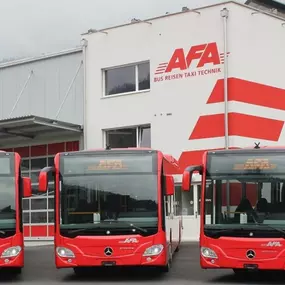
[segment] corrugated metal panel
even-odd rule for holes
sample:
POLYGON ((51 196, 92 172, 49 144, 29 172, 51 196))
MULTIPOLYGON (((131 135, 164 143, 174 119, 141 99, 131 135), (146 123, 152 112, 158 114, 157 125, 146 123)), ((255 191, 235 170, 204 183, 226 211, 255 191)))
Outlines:
POLYGON ((83 84, 83 68, 82 61, 83 57, 82 52, 77 52, 63 55, 58 57, 52 57, 44 59, 12 66, 0 69, 0 120, 12 117, 21 117, 30 114, 80 125, 83 125, 83 95, 84 91, 83 84), (57 118, 56 115, 63 101, 80 65, 81 67, 57 118), (29 80, 28 79, 32 70, 33 72, 29 80))

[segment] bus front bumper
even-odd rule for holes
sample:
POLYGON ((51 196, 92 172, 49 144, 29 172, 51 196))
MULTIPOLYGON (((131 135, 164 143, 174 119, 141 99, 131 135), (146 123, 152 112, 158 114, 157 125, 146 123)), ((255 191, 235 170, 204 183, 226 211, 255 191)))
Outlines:
POLYGON ((232 269, 263 270, 285 270, 285 247, 275 248, 263 248, 259 246, 254 247, 253 245, 243 246, 243 244, 235 240, 235 244, 231 247, 225 246, 209 245, 200 247, 200 264, 202 268, 207 269, 213 269, 217 268, 232 269))
POLYGON ((135 252, 131 254, 113 256, 106 256, 90 255, 78 252, 74 253, 74 257, 61 257, 56 253, 55 261, 57 268, 63 268, 86 267, 93 267, 130 266, 162 266, 166 265, 167 255, 164 249, 160 254, 156 255, 149 256, 145 256, 139 252, 135 252))

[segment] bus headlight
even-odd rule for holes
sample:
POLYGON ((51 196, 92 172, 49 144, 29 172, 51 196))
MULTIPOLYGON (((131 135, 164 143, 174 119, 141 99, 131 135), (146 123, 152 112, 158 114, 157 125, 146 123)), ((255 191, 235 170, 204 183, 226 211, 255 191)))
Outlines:
POLYGON ((146 249, 143 255, 144 256, 154 256, 158 255, 162 252, 163 248, 163 245, 161 244, 157 244, 159 245, 154 245, 146 249))
POLYGON ((5 258, 14 257, 18 256, 22 249, 20 246, 13 246, 15 247, 10 247, 6 249, 2 252, 1 258, 5 258))
POLYGON ((201 253, 203 257, 210 258, 214 258, 214 259, 218 258, 218 257, 214 250, 211 249, 206 247, 201 247, 201 253))
POLYGON ((57 255, 61 257, 68 258, 74 258, 75 256, 75 254, 70 249, 63 247, 57 247, 56 250, 57 255))

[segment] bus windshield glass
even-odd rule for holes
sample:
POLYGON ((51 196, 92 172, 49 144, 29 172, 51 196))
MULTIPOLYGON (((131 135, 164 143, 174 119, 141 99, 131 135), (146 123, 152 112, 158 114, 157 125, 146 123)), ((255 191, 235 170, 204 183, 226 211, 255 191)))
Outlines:
POLYGON ((130 230, 130 224, 145 229, 156 229, 158 222, 158 197, 157 162, 155 153, 103 153, 78 154, 73 154, 66 156, 62 155, 60 159, 61 188, 60 193, 60 212, 61 222, 60 226, 61 230, 81 229, 85 226, 89 235, 96 234, 112 225, 116 229, 120 228, 130 230))
POLYGON ((256 226, 268 229, 270 225, 276 227, 285 227, 285 154, 279 151, 278 152, 259 150, 254 151, 232 151, 232 153, 221 152, 209 153, 207 159, 206 178, 205 197, 204 201, 205 209, 205 229, 218 228, 222 229, 227 228, 243 228, 256 226))
POLYGON ((0 195, 0 231, 11 230, 15 230, 16 226, 16 206, 15 200, 16 202, 15 195, 16 192, 15 177, 14 158, 12 154, 8 155, 2 154, 0 156, 0 190, 1 188, 0 195))

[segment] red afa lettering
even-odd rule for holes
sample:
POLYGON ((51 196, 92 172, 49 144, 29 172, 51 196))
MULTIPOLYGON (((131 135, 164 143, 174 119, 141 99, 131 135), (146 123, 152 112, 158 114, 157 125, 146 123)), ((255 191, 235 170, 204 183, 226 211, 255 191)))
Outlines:
POLYGON ((211 64, 216 65, 220 64, 220 58, 217 46, 218 45, 214 42, 211 43, 198 45, 196 46, 192 46, 189 51, 187 55, 188 56, 185 56, 184 49, 180 48, 175 50, 169 62, 165 72, 171 72, 176 69, 183 70, 189 69, 191 65, 194 60, 199 60, 197 66, 195 67, 199 68, 202 67, 207 64, 211 64))

